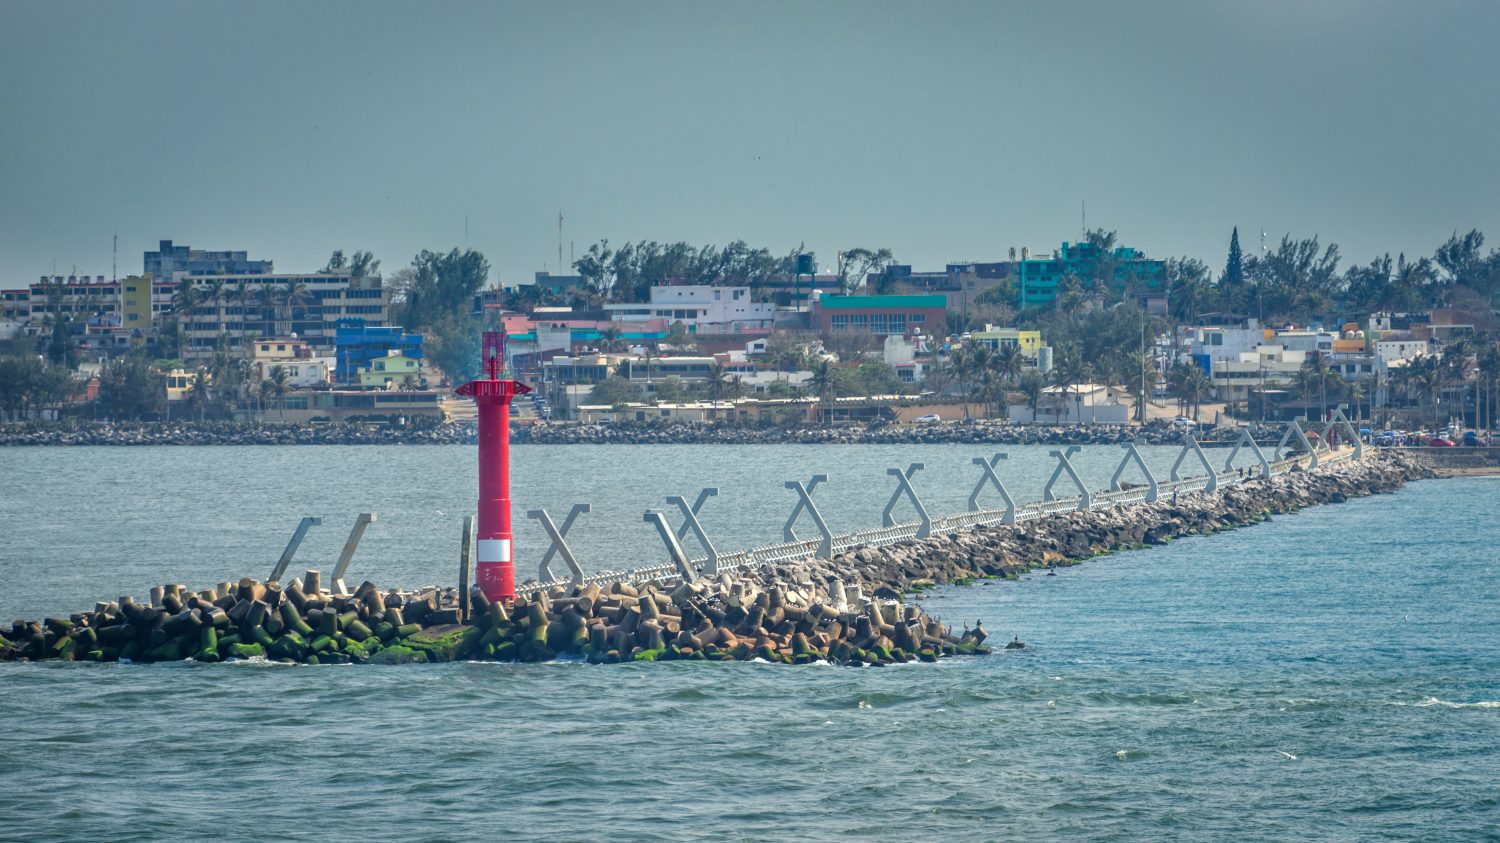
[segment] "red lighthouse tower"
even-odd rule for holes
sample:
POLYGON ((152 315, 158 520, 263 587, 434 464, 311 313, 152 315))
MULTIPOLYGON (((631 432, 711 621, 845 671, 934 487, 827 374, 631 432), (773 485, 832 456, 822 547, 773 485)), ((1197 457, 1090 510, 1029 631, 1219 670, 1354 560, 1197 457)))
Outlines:
POLYGON ((501 379, 504 363, 504 332, 484 332, 482 350, 485 377, 465 383, 456 390, 457 394, 474 397, 478 411, 478 443, 479 483, 476 582, 489 600, 512 600, 515 596, 509 480, 509 409, 513 396, 530 393, 532 389, 517 381, 501 379))

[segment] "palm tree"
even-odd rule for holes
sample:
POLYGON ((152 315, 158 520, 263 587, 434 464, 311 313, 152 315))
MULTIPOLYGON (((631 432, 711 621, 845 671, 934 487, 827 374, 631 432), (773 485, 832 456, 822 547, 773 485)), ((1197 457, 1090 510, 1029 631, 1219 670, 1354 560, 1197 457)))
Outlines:
POLYGON ((214 305, 214 311, 218 328, 217 332, 221 338, 224 333, 223 302, 225 298, 226 281, 222 279, 215 279, 208 284, 204 299, 214 305))
POLYGON ((407 373, 403 375, 400 384, 400 390, 405 391, 413 391, 417 389, 419 385, 417 377, 411 373, 407 373))
POLYGON ((1496 392, 1500 385, 1500 346, 1491 344, 1484 347, 1476 357, 1476 366, 1485 408, 1485 429, 1492 431, 1496 426, 1496 392))
POLYGON ((1470 343, 1465 340, 1456 340, 1446 347, 1442 354, 1440 364, 1445 380, 1455 385, 1458 394, 1456 402, 1461 419, 1464 414, 1466 385, 1468 380, 1470 357, 1472 350, 1470 343))
POLYGON ((185 357, 184 341, 187 328, 193 312, 200 302, 200 293, 189 280, 184 279, 172 296, 172 303, 178 329, 179 344, 178 357, 185 357))
POLYGON ((1353 404, 1354 412, 1353 420, 1357 423, 1362 418, 1361 411, 1362 401, 1365 396, 1364 389, 1361 383, 1357 382, 1349 383, 1346 393, 1349 401, 1353 404))
POLYGON ((1190 366, 1183 381, 1184 396, 1192 406, 1192 418, 1196 423, 1199 419, 1201 402, 1209 393, 1211 386, 1208 376, 1198 366, 1190 366))
POLYGON ((823 359, 816 364, 808 381, 809 386, 817 396, 820 408, 826 405, 836 386, 836 374, 829 360, 823 359))
POLYGON ((1025 397, 1026 404, 1030 410, 1033 424, 1038 422, 1037 416, 1042 398, 1044 394, 1046 383, 1044 376, 1038 371, 1033 370, 1024 373, 1019 380, 1018 389, 1025 397))
MULTIPOLYGON (((1074 387, 1081 386, 1089 381, 1091 374, 1089 365, 1084 361, 1076 348, 1070 347, 1062 350, 1053 368, 1052 375, 1054 383, 1062 390, 1065 400, 1074 387)), ((1082 420, 1081 405, 1081 391, 1073 392, 1076 412, 1075 417, 1080 424, 1082 420)))
POLYGON ((210 400, 210 374, 207 368, 200 366, 197 370, 188 391, 185 396, 190 408, 197 411, 200 422, 204 420, 206 406, 210 400))
POLYGON ((1302 396, 1304 407, 1310 406, 1310 393, 1318 378, 1310 367, 1304 365, 1293 373, 1293 382, 1302 396))
POLYGON ((272 366, 268 373, 271 386, 271 393, 278 399, 278 416, 284 418, 285 397, 288 390, 289 373, 282 364, 277 364, 272 366))
POLYGON ((281 301, 285 305, 288 325, 287 335, 293 333, 293 327, 295 320, 295 307, 306 302, 308 295, 306 285, 296 278, 285 280, 281 296, 281 301))
POLYGON ((1025 358, 1018 344, 1007 344, 1000 347, 994 356, 992 362, 993 367, 1002 380, 1008 383, 1014 383, 1021 375, 1025 368, 1025 358))
POLYGON ((617 350, 621 332, 617 326, 612 325, 601 331, 601 347, 603 351, 607 353, 617 350))
MULTIPOLYGON (((1438 408, 1441 394, 1446 383, 1446 376, 1438 357, 1434 355, 1421 355, 1408 362, 1407 378, 1421 402, 1425 404, 1427 400, 1431 401, 1433 419, 1437 421, 1439 414, 1438 408)), ((1419 419, 1425 420, 1425 407, 1419 413, 1419 419)))
POLYGON ((717 404, 721 393, 728 381, 726 369, 722 364, 716 362, 710 365, 708 372, 708 383, 713 403, 717 404))
POLYGON ((1319 352, 1315 352, 1305 360, 1302 368, 1307 370, 1312 380, 1316 381, 1319 387, 1320 407, 1318 417, 1321 421, 1327 414, 1327 387, 1330 375, 1337 376, 1332 371, 1324 355, 1319 352))
POLYGON ((240 333, 241 339, 248 334, 247 324, 248 309, 255 293, 246 280, 240 278, 236 283, 234 289, 230 295, 230 299, 235 302, 239 310, 240 333))
POLYGON ((260 336, 267 337, 275 335, 274 325, 275 311, 278 301, 278 292, 275 287, 268 283, 259 287, 255 293, 255 298, 261 311, 262 332, 260 336))
POLYGON ((1135 351, 1123 359, 1121 367, 1122 380, 1132 391, 1136 399, 1136 420, 1143 424, 1145 420, 1145 410, 1148 393, 1153 389, 1157 380, 1157 373, 1153 364, 1148 355, 1142 351, 1135 351))

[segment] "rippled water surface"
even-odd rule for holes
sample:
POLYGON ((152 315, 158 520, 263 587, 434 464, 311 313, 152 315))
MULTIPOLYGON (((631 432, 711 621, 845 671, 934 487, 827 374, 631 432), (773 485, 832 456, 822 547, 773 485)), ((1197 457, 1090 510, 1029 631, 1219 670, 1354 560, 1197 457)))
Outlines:
MULTIPOLYGON (((1095 560, 1052 576, 937 590, 923 597, 927 607, 959 625, 979 617, 997 639, 1020 635, 1031 647, 982 658, 874 669, 727 664, 353 666, 0 664, 7 727, 0 743, 0 838, 150 840, 181 837, 472 840, 498 835, 564 840, 995 839, 1491 839, 1500 825, 1500 600, 1496 598, 1497 480, 1419 482, 1396 494, 1318 508, 1245 530, 1095 560)), ((355 511, 377 510, 352 574, 402 584, 451 580, 459 515, 474 487, 471 448, 285 448, 0 449, 0 617, 67 612, 168 579, 199 583, 268 568, 300 514, 325 515, 304 554, 326 570, 355 511)), ((632 564, 661 555, 639 513, 668 494, 719 484, 704 521, 725 549, 773 539, 793 500, 780 481, 822 470, 832 476, 819 495, 836 530, 874 525, 891 487, 885 467, 924 460, 917 482, 934 512, 960 509, 974 481, 973 447, 518 447, 516 509, 590 499, 596 509, 575 527, 585 563, 632 564)), ((1035 498, 1050 469, 1046 449, 1013 449, 1006 471, 1023 498, 1035 498)), ((1092 485, 1106 485, 1119 451, 1087 448, 1079 458, 1092 485)), ((540 539, 521 533, 533 560, 540 539)), ((1175 453, 1152 452, 1164 469, 1175 453)))

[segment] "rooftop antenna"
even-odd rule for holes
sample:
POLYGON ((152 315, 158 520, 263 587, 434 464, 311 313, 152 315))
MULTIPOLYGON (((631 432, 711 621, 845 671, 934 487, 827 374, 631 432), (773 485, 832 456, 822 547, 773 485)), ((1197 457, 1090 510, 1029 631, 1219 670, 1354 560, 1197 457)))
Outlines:
POLYGON ((117 232, 113 235, 112 252, 112 281, 118 282, 117 268, 118 248, 118 237, 117 232))
POLYGON ((469 215, 466 213, 464 217, 464 241, 466 249, 469 247, 469 215))
POLYGON ((1081 228, 1080 237, 1083 241, 1087 239, 1086 208, 1086 200, 1081 201, 1081 228))
POLYGON ((1263 256, 1267 252, 1266 239, 1266 231, 1262 225, 1260 232, 1260 249, 1263 256))
POLYGON ((559 210, 558 219, 558 270, 560 275, 562 272, 562 254, 563 232, 563 224, 564 218, 562 212, 559 210))

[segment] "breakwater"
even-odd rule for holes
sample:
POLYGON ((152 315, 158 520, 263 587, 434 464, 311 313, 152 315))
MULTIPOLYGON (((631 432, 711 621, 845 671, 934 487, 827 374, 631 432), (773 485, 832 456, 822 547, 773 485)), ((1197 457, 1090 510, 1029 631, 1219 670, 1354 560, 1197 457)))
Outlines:
MULTIPOLYGON (((820 445, 861 444, 1106 445, 1141 439, 1147 444, 1176 444, 1182 441, 1182 431, 1157 422, 1140 428, 1115 425, 1079 426, 1036 426, 987 421, 957 424, 901 425, 849 425, 789 427, 715 423, 649 423, 591 424, 556 422, 513 427, 512 444, 564 445, 655 444, 739 444, 820 445)), ((478 436, 474 424, 461 422, 404 427, 356 423, 305 425, 210 422, 133 423, 38 422, 0 426, 0 446, 389 445, 475 444, 478 436)), ((1251 433, 1261 444, 1275 444, 1281 434, 1281 427, 1254 425, 1251 433)), ((1201 442, 1232 441, 1238 433, 1229 430, 1203 432, 1201 442)))
POLYGON ((747 571, 694 582, 611 583, 539 588, 509 604, 488 602, 477 588, 465 596, 450 588, 384 592, 368 581, 350 593, 324 590, 317 570, 287 584, 243 579, 195 593, 176 583, 156 589, 148 606, 127 596, 69 616, 15 622, 0 640, 0 660, 162 661, 260 658, 300 664, 399 664, 479 660, 536 662, 570 654, 597 663, 668 660, 762 661, 801 664, 815 661, 874 666, 988 652, 982 628, 957 635, 913 605, 863 596, 859 587, 815 580, 808 565, 795 570, 747 571))
POLYGON ((338 583, 325 590, 316 571, 284 585, 244 579, 194 591, 180 585, 163 586, 145 603, 126 597, 96 604, 89 612, 14 623, 0 635, 0 659, 114 661, 215 660, 258 657, 305 663, 393 663, 480 659, 534 661, 570 654, 597 662, 672 659, 811 661, 877 665, 984 651, 984 630, 953 631, 909 601, 910 591, 982 577, 1009 577, 1040 566, 1066 564, 1113 551, 1256 523, 1281 512, 1392 490, 1429 472, 1405 454, 1385 451, 1362 460, 1331 460, 1314 470, 1299 470, 1154 502, 1051 515, 1015 525, 953 531, 882 547, 856 547, 828 558, 740 568, 686 582, 671 576, 630 584, 575 583, 523 588, 524 597, 511 606, 489 605, 475 593, 466 612, 457 589, 381 590, 368 581, 349 594, 338 583))
POLYGON ((879 548, 860 548, 835 556, 830 565, 861 582, 877 582, 901 592, 980 578, 1012 577, 1042 567, 1073 564, 1115 551, 1161 544, 1188 536, 1204 535, 1255 524, 1277 516, 1320 504, 1339 503, 1358 497, 1393 492, 1409 481, 1435 476, 1429 467, 1413 456, 1397 451, 1380 451, 1361 460, 1337 460, 1308 471, 1300 468, 1266 479, 1256 479, 1159 501, 1080 512, 1055 514, 1013 526, 987 526, 879 548))

